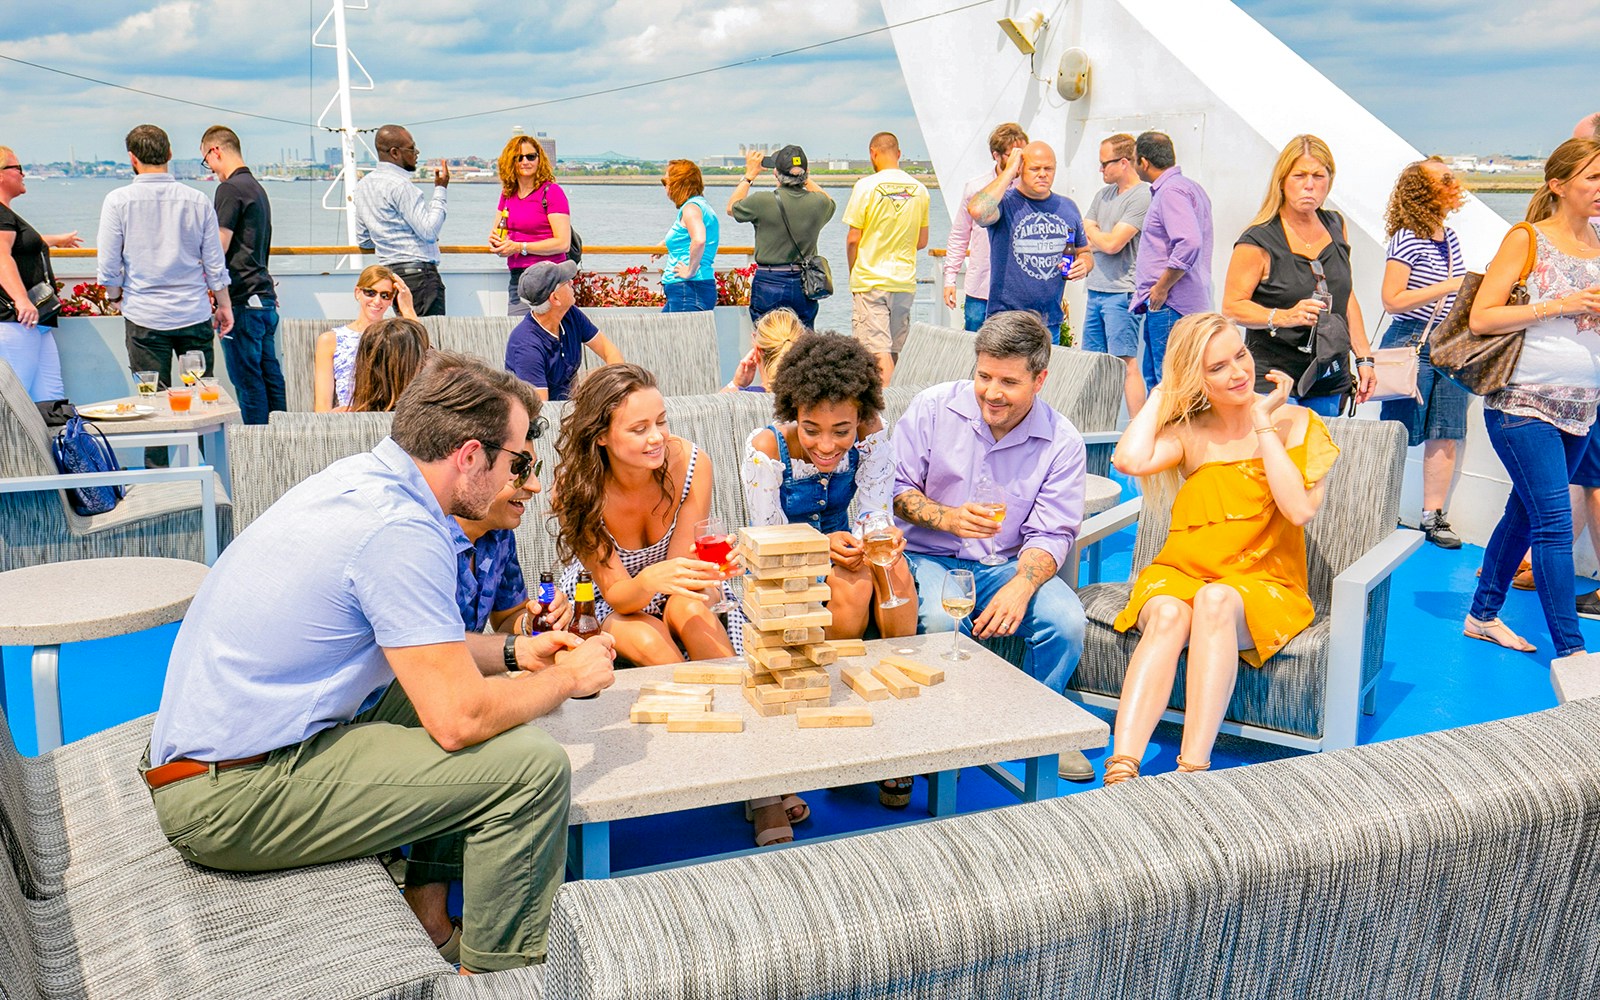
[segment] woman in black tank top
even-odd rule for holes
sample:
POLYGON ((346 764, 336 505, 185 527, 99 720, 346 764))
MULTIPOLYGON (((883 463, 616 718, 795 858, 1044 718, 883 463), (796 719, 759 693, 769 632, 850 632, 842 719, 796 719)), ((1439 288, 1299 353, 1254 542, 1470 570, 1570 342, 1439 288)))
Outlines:
MULTIPOLYGON (((1246 342, 1257 364, 1257 392, 1271 392, 1264 374, 1275 368, 1298 380, 1316 357, 1310 350, 1313 328, 1322 309, 1329 308, 1348 325, 1359 383, 1356 402, 1364 401, 1376 378, 1360 309, 1353 292, 1349 247, 1344 220, 1338 213, 1322 208, 1335 174, 1331 153, 1320 139, 1305 134, 1290 141, 1277 160, 1272 181, 1260 212, 1236 242, 1226 278, 1221 312, 1247 329, 1246 342)), ((1350 385, 1350 360, 1338 358, 1297 402, 1325 416, 1336 416, 1350 385)))

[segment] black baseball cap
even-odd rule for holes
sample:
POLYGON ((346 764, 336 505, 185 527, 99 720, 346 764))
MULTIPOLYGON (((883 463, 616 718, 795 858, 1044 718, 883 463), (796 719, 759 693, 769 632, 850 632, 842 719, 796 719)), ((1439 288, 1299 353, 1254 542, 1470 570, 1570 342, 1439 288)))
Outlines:
POLYGON ((776 169, 781 173, 786 173, 797 176, 808 172, 808 160, 802 148, 796 145, 787 145, 764 157, 761 166, 776 169))

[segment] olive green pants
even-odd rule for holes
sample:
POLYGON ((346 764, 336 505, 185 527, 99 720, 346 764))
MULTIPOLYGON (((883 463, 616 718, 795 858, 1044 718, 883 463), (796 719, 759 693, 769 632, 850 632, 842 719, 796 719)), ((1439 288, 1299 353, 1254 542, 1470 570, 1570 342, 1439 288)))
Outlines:
POLYGON ((398 684, 393 684, 379 704, 354 722, 326 729, 301 743, 273 751, 264 763, 196 776, 151 791, 158 819, 169 841, 191 862, 229 871, 275 870, 373 855, 411 843, 416 864, 441 877, 455 869, 452 855, 460 851, 464 901, 461 962, 473 971, 495 971, 543 962, 552 899, 564 876, 571 766, 561 745, 535 726, 519 726, 476 746, 448 754, 428 736, 398 684))

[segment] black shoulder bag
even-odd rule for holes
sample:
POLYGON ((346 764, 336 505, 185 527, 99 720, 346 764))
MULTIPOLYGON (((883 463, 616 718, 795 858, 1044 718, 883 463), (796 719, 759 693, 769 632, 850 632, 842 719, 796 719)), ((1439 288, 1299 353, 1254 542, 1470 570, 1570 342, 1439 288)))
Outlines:
POLYGON ((790 228, 782 196, 775 190, 774 195, 786 231, 798 254, 797 262, 800 268, 802 291, 806 298, 814 301, 829 297, 834 291, 830 267, 827 259, 819 255, 807 255, 794 237, 790 228))
MULTIPOLYGON (((583 249, 583 241, 575 229, 571 227, 569 214, 569 248, 566 254, 567 259, 576 264, 581 264, 583 249)), ((541 205, 548 222, 549 214, 548 210, 547 185, 541 187, 541 205)))

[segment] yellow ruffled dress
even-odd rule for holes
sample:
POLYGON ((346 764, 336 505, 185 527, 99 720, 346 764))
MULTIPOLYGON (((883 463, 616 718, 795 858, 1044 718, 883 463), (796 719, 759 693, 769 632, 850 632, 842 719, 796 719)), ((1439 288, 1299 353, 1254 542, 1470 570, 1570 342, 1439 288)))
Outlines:
MULTIPOLYGON (((1129 603, 1112 624, 1121 633, 1135 626, 1141 609, 1150 598, 1163 594, 1191 602, 1202 584, 1221 583, 1235 588, 1243 599, 1247 629, 1255 648, 1241 651, 1242 659, 1258 668, 1313 620, 1313 608, 1308 596, 1304 531, 1282 515, 1273 499, 1261 458, 1208 462, 1195 470, 1181 485, 1174 499, 1171 528, 1163 549, 1135 580, 1129 603)), ((1308 488, 1325 476, 1340 453, 1321 418, 1312 413, 1303 442, 1287 450, 1308 488)))

